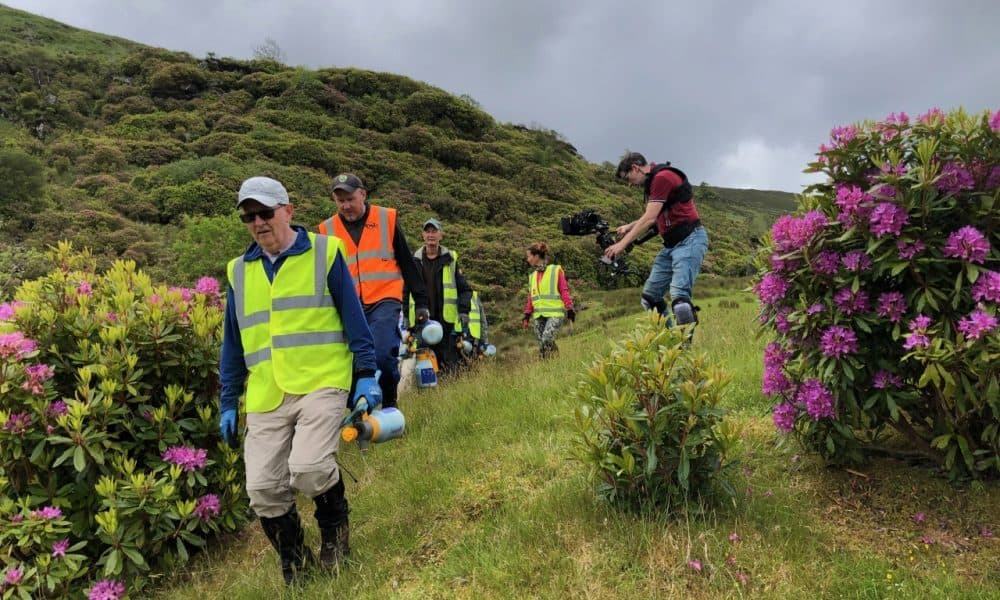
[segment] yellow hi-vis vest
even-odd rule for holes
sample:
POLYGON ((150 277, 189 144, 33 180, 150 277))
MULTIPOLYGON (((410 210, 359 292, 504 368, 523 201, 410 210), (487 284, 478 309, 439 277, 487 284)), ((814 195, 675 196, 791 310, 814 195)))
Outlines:
POLYGON ((537 319, 541 317, 565 317, 565 309, 558 288, 559 273, 563 273, 561 266, 552 264, 547 266, 539 282, 536 270, 529 274, 529 291, 532 299, 533 317, 537 319))
POLYGON ((474 291, 472 295, 469 317, 469 332, 472 337, 477 340, 481 339, 482 329, 482 316, 483 310, 479 299, 478 292, 474 291))
MULTIPOLYGON (((445 322, 455 325, 458 321, 458 295, 453 268, 457 268, 458 256, 457 252, 451 251, 442 246, 440 250, 440 254, 449 253, 452 258, 452 263, 442 266, 442 278, 443 298, 442 317, 445 322)), ((409 324, 415 323, 415 304, 411 294, 409 305, 409 324)), ((414 258, 422 258, 423 247, 414 254, 414 258)), ((426 286, 435 285, 435 282, 424 282, 426 286)))
POLYGON ((351 389, 353 357, 345 340, 343 323, 327 287, 327 275, 338 254, 344 254, 344 246, 340 239, 308 233, 312 247, 302 254, 288 257, 270 282, 262 265, 255 262, 245 263, 242 256, 230 261, 227 268, 229 282, 233 290, 237 319, 243 346, 245 363, 249 373, 246 389, 245 408, 248 413, 270 412, 280 406, 286 394, 306 394, 321 388, 351 389))

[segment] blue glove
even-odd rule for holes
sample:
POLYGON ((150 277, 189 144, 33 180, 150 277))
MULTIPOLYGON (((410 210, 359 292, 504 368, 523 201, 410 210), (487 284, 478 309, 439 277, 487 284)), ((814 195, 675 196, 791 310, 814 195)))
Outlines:
POLYGON ((357 380, 353 397, 348 405, 348 409, 355 410, 363 409, 369 414, 380 406, 382 402, 382 391, 378 383, 378 371, 374 377, 365 377, 357 380))
POLYGON ((225 442, 232 448, 238 447, 238 443, 236 430, 237 426, 237 411, 234 409, 228 409, 221 412, 219 424, 220 432, 225 442))

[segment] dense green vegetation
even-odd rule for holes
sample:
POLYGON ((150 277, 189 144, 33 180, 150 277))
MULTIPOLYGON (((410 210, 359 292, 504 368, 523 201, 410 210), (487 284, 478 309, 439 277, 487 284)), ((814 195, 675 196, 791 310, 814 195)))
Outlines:
MULTIPOLYGON (((18 280, 44 272, 39 251, 61 238, 92 249, 101 262, 123 255, 158 279, 189 285, 205 274, 221 276, 225 258, 242 251, 248 239, 234 215, 234 192, 244 177, 263 173, 281 179, 292 194, 300 223, 313 227, 332 211, 327 184, 338 171, 353 171, 366 180, 376 202, 399 208, 412 245, 419 244, 419 223, 433 215, 448 224, 448 245, 462 252, 470 279, 483 290, 493 312, 517 311, 516 302, 501 303, 517 294, 524 274, 523 248, 535 240, 546 240, 579 288, 595 284, 597 247, 592 238, 566 238, 559 232, 558 217, 592 207, 616 224, 636 217, 641 209, 640 193, 614 181, 611 166, 587 163, 557 132, 497 122, 472 101, 399 75, 347 68, 301 69, 266 60, 243 61, 209 55, 201 58, 82 31, 16 10, 0 6, 0 173, 6 183, 0 193, 0 295, 8 295, 18 280)), ((698 204, 712 236, 712 249, 703 269, 708 277, 749 275, 754 241, 779 214, 794 207, 792 194, 714 188, 702 185, 698 204)), ((654 242, 636 251, 636 263, 645 269, 656 249, 654 242)))

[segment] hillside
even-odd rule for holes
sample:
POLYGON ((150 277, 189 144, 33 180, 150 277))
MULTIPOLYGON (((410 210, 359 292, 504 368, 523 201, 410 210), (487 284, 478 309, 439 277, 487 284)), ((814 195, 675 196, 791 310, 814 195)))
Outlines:
MULTIPOLYGON (((300 69, 265 60, 237 60, 211 55, 201 58, 73 28, 0 5, 0 175, 6 181, 0 199, 0 295, 8 295, 19 280, 40 272, 42 249, 62 238, 93 249, 101 261, 129 257, 157 278, 187 285, 203 274, 222 276, 225 259, 242 251, 248 240, 242 225, 234 217, 233 199, 242 178, 263 173, 282 180, 293 197, 299 223, 312 227, 330 214, 329 179, 340 171, 353 171, 366 180, 375 202, 399 208, 412 247, 420 244, 419 223, 433 215, 446 223, 446 244, 462 253, 467 274, 490 301, 510 299, 522 285, 524 247, 536 240, 547 240, 580 289, 594 284, 597 248, 592 237, 566 238, 559 231, 559 217, 595 207, 614 225, 635 218, 641 209, 641 195, 615 181, 608 166, 588 163, 555 131, 498 123, 471 100, 399 75, 346 68, 300 69)), ((754 238, 762 235, 777 215, 795 208, 792 194, 700 186, 700 208, 713 242, 703 273, 730 277, 750 273, 754 238)), ((636 262, 648 265, 657 244, 651 243, 636 252, 636 262)))

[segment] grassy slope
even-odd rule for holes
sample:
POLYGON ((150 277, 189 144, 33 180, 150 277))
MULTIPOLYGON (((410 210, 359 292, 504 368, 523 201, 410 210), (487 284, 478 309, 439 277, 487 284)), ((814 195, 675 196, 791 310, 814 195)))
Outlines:
MULTIPOLYGON (((999 530, 1000 488, 996 482, 958 490, 920 469, 882 460, 855 473, 826 469, 814 457, 797 455, 794 446, 779 448, 759 390, 761 342, 755 342, 754 301, 744 296, 707 299, 695 347, 735 372, 728 403, 745 432, 738 502, 703 519, 642 518, 611 509, 595 499, 580 465, 571 461, 573 389, 580 370, 633 323, 634 315, 602 323, 604 313, 625 307, 618 297, 589 299, 601 309, 583 311, 573 333, 560 339, 561 357, 544 363, 534 360, 526 333, 521 347, 510 348, 499 365, 403 400, 409 432, 405 438, 377 447, 363 459, 354 447, 344 448, 342 462, 360 481, 347 481, 352 511, 353 554, 350 569, 337 578, 320 578, 301 589, 301 598, 513 598, 820 597, 843 598, 1000 598, 1000 540, 979 537, 981 526, 999 530), (686 565, 693 558, 705 565, 700 575, 686 565), (917 512, 927 513, 923 525, 913 522, 917 512)), ((189 573, 172 581, 157 597, 164 599, 207 597, 232 600, 274 598, 283 594, 275 556, 255 525, 236 544, 198 560, 189 573)), ((314 522, 307 517, 310 543, 317 543, 314 522)))

